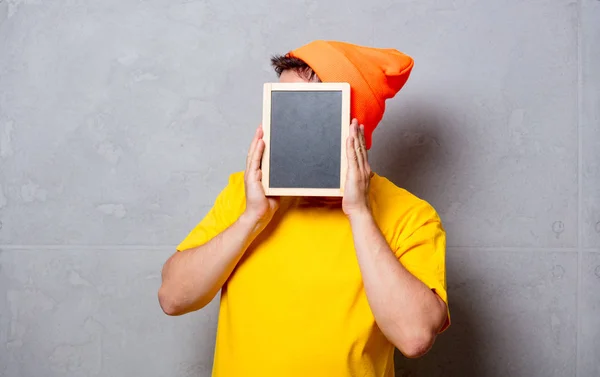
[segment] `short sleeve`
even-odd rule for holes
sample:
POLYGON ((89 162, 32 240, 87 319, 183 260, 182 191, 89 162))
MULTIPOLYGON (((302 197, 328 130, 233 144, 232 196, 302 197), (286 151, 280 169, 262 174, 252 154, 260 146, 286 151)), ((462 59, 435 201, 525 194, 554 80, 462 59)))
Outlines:
MULTIPOLYGON (((396 256, 405 268, 437 294, 445 302, 448 309, 448 298, 447 292, 445 264, 446 244, 446 235, 440 219, 434 209, 428 204, 424 202, 417 207, 406 229, 408 237, 399 237, 393 246, 396 256)), ((445 330, 450 324, 450 315, 448 310, 448 315, 445 323, 440 332, 445 330)))
POLYGON ((245 205, 245 199, 243 181, 243 172, 232 174, 226 187, 220 192, 211 208, 202 220, 198 224, 177 247, 177 251, 182 251, 200 246, 204 244, 226 229, 236 221, 243 212, 245 205))

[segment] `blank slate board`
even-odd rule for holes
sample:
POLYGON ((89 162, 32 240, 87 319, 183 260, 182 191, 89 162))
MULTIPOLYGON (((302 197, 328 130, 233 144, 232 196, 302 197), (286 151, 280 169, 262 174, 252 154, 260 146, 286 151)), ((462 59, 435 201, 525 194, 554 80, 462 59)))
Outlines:
POLYGON ((349 133, 350 117, 350 87, 348 83, 266 83, 264 87, 263 112, 263 126, 265 146, 262 162, 262 181, 266 196, 343 196, 343 191, 347 168, 346 153, 346 139, 349 133))

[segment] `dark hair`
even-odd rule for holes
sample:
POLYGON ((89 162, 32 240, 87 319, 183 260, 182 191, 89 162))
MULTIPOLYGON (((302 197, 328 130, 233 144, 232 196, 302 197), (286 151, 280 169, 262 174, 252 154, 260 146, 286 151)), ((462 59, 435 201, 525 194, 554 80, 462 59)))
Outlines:
POLYGON ((278 77, 286 70, 293 70, 301 76, 307 80, 312 81, 315 79, 318 81, 321 81, 317 75, 309 65, 302 60, 295 57, 291 57, 287 55, 276 55, 271 58, 271 64, 275 71, 278 77))

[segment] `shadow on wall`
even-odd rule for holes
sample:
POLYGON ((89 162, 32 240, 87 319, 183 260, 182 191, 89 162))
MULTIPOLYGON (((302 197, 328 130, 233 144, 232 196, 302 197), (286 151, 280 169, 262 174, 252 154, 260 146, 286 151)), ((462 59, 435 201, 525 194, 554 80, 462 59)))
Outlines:
POLYGON ((457 170, 456 156, 460 155, 459 150, 460 146, 464 141, 460 134, 462 126, 462 120, 448 109, 440 106, 438 101, 438 107, 431 101, 420 101, 405 104, 397 108, 390 109, 379 128, 374 133, 373 147, 369 157, 373 167, 377 173, 386 177, 400 187, 404 188, 416 195, 429 201, 435 206, 439 206, 444 203, 437 203, 445 194, 444 188, 454 180, 454 175, 457 170))
MULTIPOLYGON (((452 156, 458 156, 461 143, 460 133, 461 121, 450 111, 427 102, 406 104, 395 113, 387 114, 383 127, 388 128, 379 135, 375 133, 374 146, 371 161, 375 171, 389 179, 397 185, 428 201, 436 207, 443 207, 446 194, 445 188, 450 183, 457 168, 456 163, 452 156)), ((463 278, 447 257, 447 276, 452 326, 439 336, 434 346, 427 355, 419 359, 407 359, 397 351, 396 356, 396 377, 473 377, 486 376, 481 364, 486 358, 480 346, 485 341, 484 336, 478 328, 476 318, 472 318, 473 308, 478 302, 473 302, 463 278)))

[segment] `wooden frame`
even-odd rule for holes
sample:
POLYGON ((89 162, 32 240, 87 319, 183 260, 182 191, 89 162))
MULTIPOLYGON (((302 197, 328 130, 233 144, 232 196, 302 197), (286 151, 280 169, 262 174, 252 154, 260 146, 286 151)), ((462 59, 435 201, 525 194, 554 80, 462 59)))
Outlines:
POLYGON ((346 83, 268 83, 264 84, 263 101, 263 120, 262 124, 265 146, 261 164, 262 174, 262 183, 266 196, 318 196, 339 197, 343 196, 347 170, 346 142, 349 135, 350 119, 350 85, 346 83), (342 103, 340 125, 341 148, 340 163, 340 188, 333 189, 329 188, 272 188, 269 181, 270 173, 270 151, 271 117, 271 100, 273 91, 338 91, 342 93, 342 103))

